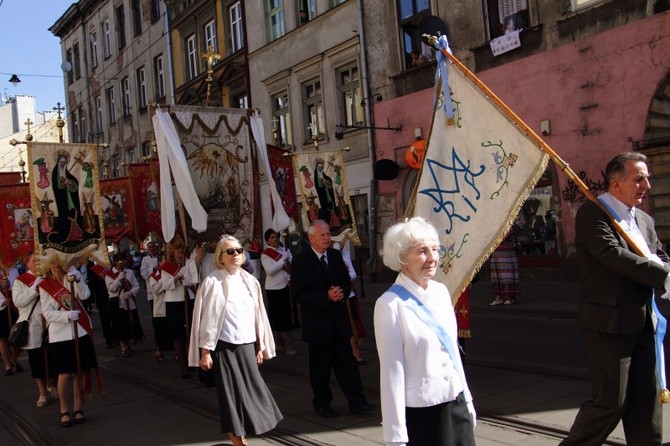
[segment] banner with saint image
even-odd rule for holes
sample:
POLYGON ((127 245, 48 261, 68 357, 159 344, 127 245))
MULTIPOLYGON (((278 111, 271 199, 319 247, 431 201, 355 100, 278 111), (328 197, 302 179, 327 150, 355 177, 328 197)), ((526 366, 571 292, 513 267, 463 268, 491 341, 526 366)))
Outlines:
POLYGON ((294 168, 298 175, 302 204, 301 219, 305 231, 311 221, 322 219, 330 225, 332 240, 340 242, 347 239, 357 246, 361 245, 350 199, 343 158, 341 151, 313 151, 293 155, 294 161, 294 168))
POLYGON ((100 193, 97 145, 81 144, 41 143, 33 142, 27 144, 28 164, 31 168, 30 181, 31 206, 35 224, 35 249, 40 271, 46 271, 53 260, 67 268, 72 265, 78 265, 90 259, 105 266, 109 264, 104 234, 100 193))
POLYGON ((7 269, 20 260, 29 252, 34 250, 34 243, 35 223, 31 206, 30 191, 28 183, 0 185, 0 205, 4 211, 0 215, 0 227, 3 235, 0 239, 0 268, 7 269))

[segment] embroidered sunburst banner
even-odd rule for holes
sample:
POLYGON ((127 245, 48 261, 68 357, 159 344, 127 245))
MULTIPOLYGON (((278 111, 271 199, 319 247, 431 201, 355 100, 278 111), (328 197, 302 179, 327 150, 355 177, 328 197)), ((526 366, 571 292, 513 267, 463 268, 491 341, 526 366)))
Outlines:
POLYGON ((83 144, 37 143, 27 143, 28 163, 31 168, 30 183, 32 213, 35 219, 35 250, 40 270, 45 271, 53 260, 66 267, 80 264, 90 259, 105 266, 109 264, 104 234, 104 226, 101 220, 102 213, 99 184, 97 146, 83 144))
POLYGON ((228 233, 242 240, 257 238, 254 233, 256 214, 255 196, 256 185, 254 179, 250 122, 245 110, 226 109, 206 107, 170 106, 170 114, 177 130, 179 140, 184 151, 195 190, 202 206, 207 213, 207 227, 219 233, 228 233))
POLYGON ((523 203, 534 187, 547 165, 548 158, 535 142, 512 123, 503 110, 491 101, 477 85, 451 63, 446 62, 455 123, 449 126, 442 97, 436 105, 427 149, 413 203, 409 206, 408 214, 423 217, 435 225, 441 238, 440 264, 435 278, 447 286, 455 301, 508 231, 523 203))
POLYGON ((103 222, 105 230, 105 239, 118 245, 124 237, 137 241, 135 230, 135 208, 133 205, 131 183, 128 177, 106 179, 100 181, 100 190, 102 209, 103 222))
POLYGON ((0 226, 3 235, 0 239, 0 254, 1 268, 5 269, 11 266, 28 253, 34 249, 35 222, 31 206, 30 192, 28 183, 15 184, 0 185, 0 201, 3 211, 0 215, 0 226))
POLYGON ((342 153, 341 151, 323 152, 318 151, 294 154, 294 168, 299 180, 302 204, 301 219, 305 231, 310 222, 319 219, 329 223, 333 240, 340 242, 348 238, 355 245, 361 245, 351 204, 342 153))
POLYGON ((133 207, 135 210, 135 227, 134 231, 137 241, 145 240, 150 233, 161 234, 161 225, 159 183, 158 160, 153 160, 149 163, 143 164, 130 164, 128 168, 128 174, 131 184, 131 188, 133 207))

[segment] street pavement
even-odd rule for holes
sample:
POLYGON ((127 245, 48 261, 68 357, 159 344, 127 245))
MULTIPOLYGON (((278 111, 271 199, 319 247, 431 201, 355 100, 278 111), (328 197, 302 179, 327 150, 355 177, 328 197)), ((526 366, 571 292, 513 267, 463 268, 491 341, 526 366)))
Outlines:
MULTIPOLYGON (((220 432, 217 421, 182 407, 172 408, 165 400, 146 390, 139 390, 121 376, 102 368, 108 398, 101 399, 96 396, 85 406, 89 423, 66 430, 58 427, 57 404, 52 402, 45 408, 35 408, 36 392, 28 371, 27 357, 19 358, 27 371, 10 377, 0 377, 0 405, 13 408, 14 414, 58 444, 103 446, 130 441, 144 445, 213 445, 228 444, 220 432)), ((466 373, 480 419, 475 432, 478 445, 556 445, 558 439, 536 431, 537 425, 560 433, 568 431, 581 403, 590 393, 589 381, 572 378, 586 376, 585 367, 563 371, 556 367, 549 373, 537 364, 525 368, 498 360, 494 363, 476 355, 465 358, 466 373)), ((320 444, 348 446, 383 444, 381 428, 381 411, 371 415, 352 415, 348 413, 346 400, 333 380, 333 408, 341 414, 338 418, 325 419, 316 415, 311 408, 311 392, 307 377, 307 347, 296 330, 293 335, 298 356, 290 357, 282 354, 262 365, 262 373, 284 416, 279 426, 320 444)), ((471 309, 473 321, 480 315, 497 315, 515 317, 575 318, 578 300, 578 282, 529 280, 523 282, 521 299, 514 305, 490 307, 490 282, 482 280, 473 285, 471 293, 471 309)), ((196 378, 180 380, 178 365, 170 360, 160 363, 155 360, 150 341, 135 345, 135 352, 128 358, 120 358, 118 350, 106 350, 99 335, 95 341, 100 363, 129 374, 178 399, 180 394, 197 397, 214 405, 216 400, 213 390, 203 387, 196 378)), ((372 313, 375 300, 390 284, 364 283, 365 297, 362 301, 362 312, 368 337, 363 344, 363 354, 368 364, 360 367, 364 390, 370 401, 379 407, 378 377, 379 373, 372 326, 372 313)), ((611 444, 625 444, 623 431, 620 424, 610 437, 611 444)), ((249 438, 251 446, 280 444, 271 438, 249 438)), ((664 439, 670 440, 670 412, 664 408, 664 439)), ((0 437, 5 437, 6 421, 0 421, 0 437)), ((150 321, 143 320, 145 331, 151 335, 150 321)), ((148 307, 140 302, 140 314, 148 314, 148 307)), ((94 311, 93 320, 97 324, 97 315, 94 311)))

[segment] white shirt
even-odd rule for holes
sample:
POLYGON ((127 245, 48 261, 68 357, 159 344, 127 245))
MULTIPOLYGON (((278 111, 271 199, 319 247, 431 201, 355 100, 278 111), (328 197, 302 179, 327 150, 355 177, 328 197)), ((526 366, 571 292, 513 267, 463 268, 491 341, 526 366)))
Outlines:
MULTIPOLYGON (((69 311, 62 309, 56 300, 48 293, 40 288, 40 303, 42 308, 42 312, 48 324, 49 336, 49 342, 55 342, 66 341, 74 339, 73 335, 72 322, 68 317, 69 311)), ((78 282, 74 282, 74 293, 75 297, 82 301, 87 299, 90 295, 90 291, 87 285, 82 281, 78 282)), ((88 335, 82 325, 77 323, 78 334, 79 338, 88 335)), ((63 280, 63 286, 69 290, 70 286, 66 276, 63 280)), ((89 317, 85 312, 81 312, 79 318, 89 317)))
POLYGON ((23 348, 27 350, 40 347, 41 343, 42 324, 41 319, 42 312, 41 308, 39 291, 36 287, 42 279, 38 276, 32 286, 28 286, 20 280, 15 280, 12 289, 12 294, 13 300, 19 311, 19 316, 17 322, 27 320, 30 314, 29 324, 29 335, 27 343, 23 348), (30 313, 34 303, 36 305, 31 316, 30 313))
POLYGON ((276 261, 268 255, 264 254, 261 255, 261 263, 266 273, 265 285, 265 289, 270 290, 280 290, 285 288, 288 284, 291 276, 283 269, 287 262, 289 262, 293 259, 290 251, 281 247, 276 248, 271 248, 283 255, 280 259, 276 261))
POLYGON ((227 301, 223 324, 219 335, 219 339, 232 344, 245 344, 255 342, 256 338, 255 327, 256 304, 249 289, 238 273, 230 276, 228 280, 228 288, 235 291, 229 294, 227 301))
MULTIPOLYGON (((386 444, 405 444, 408 440, 405 415, 405 407, 428 407, 454 400, 467 384, 464 376, 459 375, 450 356, 441 344, 437 334, 417 316, 407 303, 394 293, 387 291, 376 301, 374 313, 374 324, 377 348, 380 361, 380 387, 383 423, 383 437, 386 444)), ((431 280, 425 290, 400 272, 395 282, 403 286, 428 308, 449 335, 454 347, 453 351, 459 351, 457 344, 457 324, 449 293, 445 285, 431 280)))
MULTIPOLYGON (((188 259, 183 267, 178 271, 177 275, 183 275, 183 280, 180 282, 176 280, 176 277, 171 275, 165 271, 161 270, 161 279, 160 281, 161 287, 165 292, 165 302, 184 302, 184 286, 197 285, 199 282, 198 272, 194 259, 188 259)), ((195 299, 195 294, 190 290, 188 290, 190 300, 195 299)))

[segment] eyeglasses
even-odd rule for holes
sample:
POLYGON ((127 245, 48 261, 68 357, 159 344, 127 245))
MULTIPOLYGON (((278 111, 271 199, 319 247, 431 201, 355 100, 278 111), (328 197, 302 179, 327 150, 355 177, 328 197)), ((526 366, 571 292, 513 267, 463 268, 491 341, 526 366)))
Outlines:
POLYGON ((241 254, 245 251, 244 250, 243 248, 230 248, 225 250, 226 254, 232 256, 234 253, 241 254))

